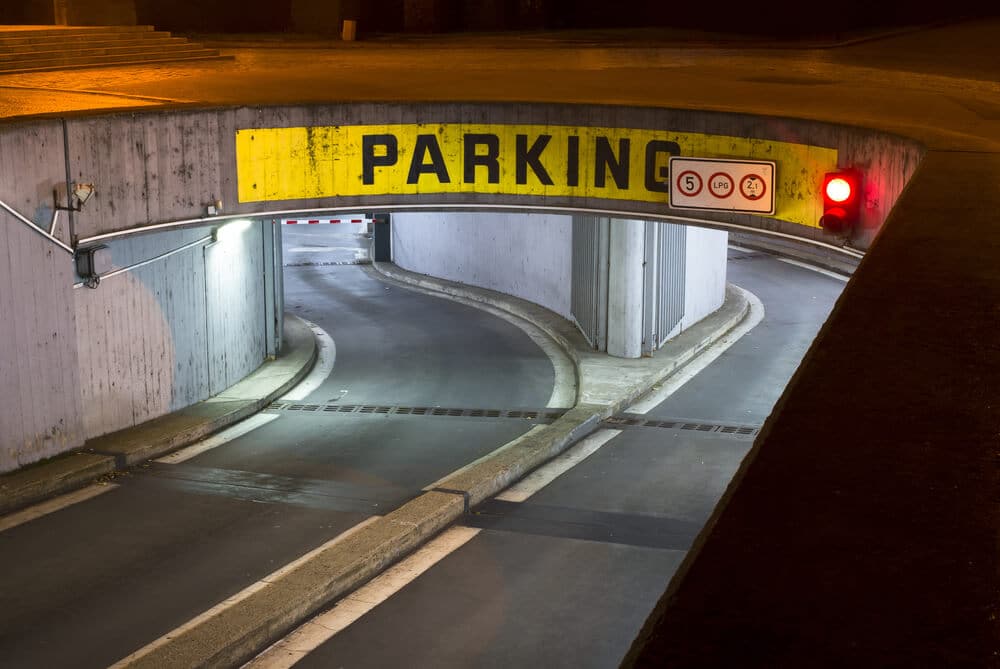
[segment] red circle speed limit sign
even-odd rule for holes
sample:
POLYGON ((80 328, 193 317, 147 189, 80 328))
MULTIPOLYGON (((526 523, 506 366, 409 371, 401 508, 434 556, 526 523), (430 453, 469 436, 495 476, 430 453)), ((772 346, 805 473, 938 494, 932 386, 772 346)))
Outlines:
POLYGON ((703 187, 702 177, 696 172, 688 170, 680 173, 677 179, 677 186, 681 193, 690 197, 698 195, 701 191, 703 187))
POLYGON ((734 182, 732 177, 728 174, 724 172, 715 172, 709 179, 709 192, 715 197, 721 199, 729 197, 734 192, 734 182))
POLYGON ((766 184, 762 178, 756 174, 747 174, 740 182, 740 190, 742 195, 747 199, 753 201, 759 200, 764 197, 766 190, 766 184))

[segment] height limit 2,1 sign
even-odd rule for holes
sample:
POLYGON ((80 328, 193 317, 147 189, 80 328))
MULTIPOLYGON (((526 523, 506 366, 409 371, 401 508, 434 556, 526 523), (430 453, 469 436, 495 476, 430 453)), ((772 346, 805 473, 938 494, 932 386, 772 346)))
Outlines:
POLYGON ((719 210, 749 213, 773 214, 775 210, 774 184, 775 162, 759 161, 671 157, 669 161, 670 183, 670 207, 681 209, 719 210))

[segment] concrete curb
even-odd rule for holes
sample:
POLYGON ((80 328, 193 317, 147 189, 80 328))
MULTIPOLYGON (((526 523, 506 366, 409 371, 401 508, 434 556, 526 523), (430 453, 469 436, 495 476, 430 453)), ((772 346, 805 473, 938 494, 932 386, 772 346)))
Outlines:
POLYGON ((52 496, 72 491, 116 470, 124 469, 188 445, 237 422, 260 410, 293 387, 311 370, 317 355, 317 345, 311 331, 304 321, 294 315, 286 314, 284 337, 286 354, 275 360, 267 361, 243 380, 220 394, 189 407, 134 427, 89 440, 81 451, 71 453, 48 462, 0 476, 0 514, 20 509, 52 496))
POLYGON ((513 296, 412 272, 384 262, 373 262, 372 267, 379 273, 395 282, 414 285, 426 290, 485 304, 505 311, 538 327, 562 348, 577 367, 578 404, 603 406, 602 419, 619 410, 650 390, 658 383, 735 327, 749 312, 749 304, 740 291, 727 285, 725 302, 722 307, 673 339, 652 358, 633 360, 614 358, 594 351, 571 322, 538 305, 513 296))
POLYGON ((38 502, 52 496, 74 490, 115 471, 115 458, 79 452, 75 452, 42 464, 28 467, 0 477, 0 514, 4 514, 38 502))
MULTIPOLYGON (((353 590, 462 516, 469 508, 495 494, 596 429, 601 422, 723 336, 745 317, 750 307, 740 292, 727 289, 727 305, 676 339, 684 349, 636 381, 610 403, 579 403, 553 424, 528 433, 502 447, 475 464, 438 483, 437 487, 364 527, 220 612, 165 640, 161 645, 141 651, 122 664, 133 667, 195 666, 220 667, 240 664, 337 598, 353 590)), ((570 324, 538 306, 513 297, 413 274, 384 263, 375 263, 376 269, 395 282, 407 283, 451 297, 459 297, 503 309, 538 326, 562 346, 579 367, 578 376, 584 377, 589 357, 607 358, 581 350, 586 345, 570 324)), ((615 359, 613 364, 617 367, 628 362, 615 359)))
MULTIPOLYGON (((633 382, 609 402, 591 403, 579 402, 555 423, 526 433, 383 517, 377 519, 299 563, 213 615, 194 621, 183 630, 177 630, 119 663, 116 667, 230 667, 246 662, 271 643, 341 596, 350 592, 460 518, 472 506, 497 493, 594 430, 603 420, 643 393, 735 327, 749 311, 749 304, 738 290, 728 288, 725 306, 676 339, 683 348, 662 364, 650 366, 649 359, 631 362, 613 358, 614 375, 620 376, 619 365, 651 367, 650 374, 626 376, 633 382)), ((516 298, 415 274, 377 262, 375 268, 395 282, 408 283, 450 297, 459 297, 501 308, 538 326, 560 344, 579 366, 578 376, 584 379, 590 356, 607 359, 580 349, 587 344, 567 321, 538 306, 516 298)), ((590 389, 593 395, 616 393, 616 389, 590 389)))

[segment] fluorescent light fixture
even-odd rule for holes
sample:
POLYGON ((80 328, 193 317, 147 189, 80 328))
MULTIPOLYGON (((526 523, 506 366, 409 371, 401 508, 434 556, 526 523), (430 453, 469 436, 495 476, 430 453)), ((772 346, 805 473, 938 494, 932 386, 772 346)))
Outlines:
POLYGON ((241 234, 252 226, 252 221, 244 219, 240 219, 228 223, 215 230, 214 234, 216 241, 225 242, 238 238, 241 234))

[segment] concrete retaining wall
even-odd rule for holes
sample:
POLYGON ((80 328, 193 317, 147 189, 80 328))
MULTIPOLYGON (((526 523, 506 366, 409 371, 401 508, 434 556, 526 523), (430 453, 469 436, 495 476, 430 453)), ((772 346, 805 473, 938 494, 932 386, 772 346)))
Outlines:
POLYGON ((7 220, 0 227, 0 245, 7 261, 0 263, 0 279, 6 288, 0 292, 0 308, 19 317, 0 318, 0 337, 6 344, 0 357, 0 378, 6 399, 0 406, 0 473, 82 446, 87 439, 132 426, 201 401, 233 385, 260 365, 266 357, 262 237, 264 225, 259 223, 230 238, 213 241, 211 227, 143 235, 109 242, 113 270, 127 268, 193 243, 191 247, 103 280, 95 290, 80 286, 69 255, 19 222, 7 220))
MULTIPOLYGON (((392 216, 392 261, 404 269, 508 294, 539 304, 572 321, 572 216, 495 213, 403 213, 392 216)), ((684 317, 670 335, 675 336, 720 307, 725 296, 728 233, 724 231, 691 227, 687 233, 684 317)), ((641 332, 612 335, 615 327, 622 327, 625 319, 622 313, 609 314, 609 340, 628 338, 634 348, 641 344, 641 332)), ((612 250, 610 283, 612 287, 620 285, 626 271, 612 250)), ((642 268, 637 265, 638 293, 642 292, 642 268)), ((619 299, 611 301, 622 309, 628 307, 619 299)), ((635 261, 641 263, 644 254, 638 249, 635 261)), ((642 247, 643 239, 641 230, 637 243, 642 247)))
POLYGON ((571 216, 488 213, 403 213, 392 217, 393 260, 399 266, 412 271, 505 293, 539 304, 571 320, 571 258, 572 220, 571 216))
POLYGON ((7 215, 0 214, 0 391, 4 399, 0 404, 0 473, 80 446, 83 442, 83 416, 78 396, 77 343, 72 285, 74 277, 70 256, 7 215))
POLYGON ((678 332, 685 330, 722 306, 725 296, 728 233, 722 231, 693 227, 689 227, 687 234, 687 248, 685 292, 685 310, 678 332))
POLYGON ((214 243, 210 227, 139 236, 110 243, 114 268, 127 267, 195 242, 193 247, 103 281, 96 290, 81 287, 74 291, 78 345, 79 393, 83 408, 86 439, 132 426, 192 404, 224 390, 257 368, 265 358, 261 231, 259 223, 241 233, 214 243))
MULTIPOLYGON (((43 229, 49 229, 55 202, 68 205, 67 186, 74 182, 94 183, 97 193, 79 213, 63 213, 55 235, 65 244, 92 243, 157 226, 201 228, 223 222, 208 215, 207 207, 221 199, 223 216, 245 216, 283 211, 429 208, 509 207, 558 213, 589 211, 619 218, 678 220, 663 204, 591 197, 546 196, 544 187, 529 194, 390 194, 239 203, 236 167, 236 130, 267 128, 429 123, 521 124, 642 129, 665 133, 703 133, 837 148, 841 164, 865 168, 868 182, 863 216, 870 226, 852 241, 861 248, 870 243, 923 154, 917 143, 865 130, 796 120, 679 110, 590 106, 441 103, 420 105, 363 104, 86 114, 0 123, 0 200, 43 229)), ((243 252, 212 250, 177 255, 159 266, 131 273, 91 292, 74 292, 69 254, 35 234, 13 216, 2 211, 0 301, 5 314, 17 314, 0 323, 0 382, 13 399, 0 408, 0 472, 80 446, 87 437, 131 425, 220 390, 260 363, 264 346, 256 337, 240 337, 264 321, 258 286, 262 267, 259 231, 247 236, 243 252), (244 272, 215 272, 238 256, 251 260, 244 272), (202 334, 195 312, 207 311, 202 334), (202 349, 201 337, 220 350, 202 349)), ((532 273, 529 297, 567 316, 570 302, 555 286, 568 286, 568 255, 546 270, 532 251, 524 267, 532 273)), ((707 225, 733 224, 824 240, 817 228, 751 215, 693 212, 707 225)), ((479 269, 482 280, 523 295, 526 285, 496 266, 479 269)), ((818 184, 809 179, 787 196, 814 202, 819 216, 818 184)), ((494 243, 511 247, 532 239, 513 226, 494 243)))
MULTIPOLYGON (((68 119, 66 125, 71 179, 97 183, 98 197, 78 218, 79 237, 117 232, 141 226, 203 218, 208 204, 221 198, 225 214, 244 215, 285 210, 422 206, 503 206, 582 210, 664 220, 677 217, 777 231, 812 239, 828 240, 818 228, 755 215, 670 210, 660 202, 638 202, 614 199, 546 195, 545 189, 522 195, 459 192, 437 195, 429 193, 344 196, 239 203, 236 173, 236 131, 269 128, 429 123, 528 124, 644 129, 673 133, 699 133, 786 142, 837 149, 841 166, 854 165, 865 170, 867 184, 863 216, 867 227, 851 243, 862 248, 868 245, 918 163, 922 150, 915 142, 867 130, 798 120, 680 110, 560 105, 448 104, 405 105, 385 104, 349 104, 339 105, 138 112, 68 119)), ((26 156, 44 156, 42 169, 30 169, 48 182, 65 180, 65 166, 50 161, 62 155, 60 143, 50 147, 26 146, 26 156)), ((778 196, 813 203, 815 222, 821 217, 820 182, 810 177, 778 196)), ((308 150, 322 152, 322 144, 308 150)))

